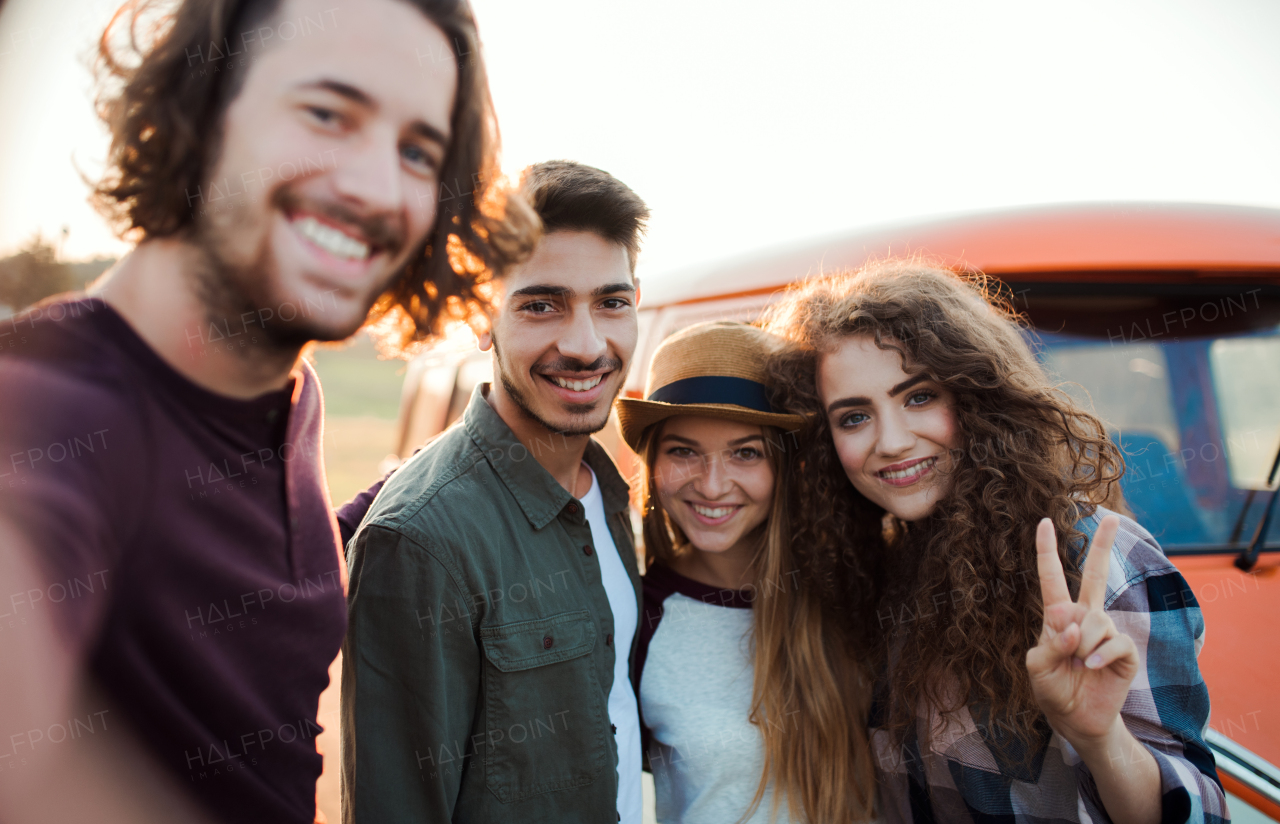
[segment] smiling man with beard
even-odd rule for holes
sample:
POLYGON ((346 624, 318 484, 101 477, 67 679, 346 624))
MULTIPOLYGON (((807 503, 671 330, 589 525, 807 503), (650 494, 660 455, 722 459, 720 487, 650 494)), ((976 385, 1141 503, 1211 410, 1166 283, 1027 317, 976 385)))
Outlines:
POLYGON ((532 251, 538 223, 518 198, 504 204, 496 179, 496 129, 469 6, 454 0, 190 0, 122 13, 102 38, 103 114, 113 134, 109 172, 95 192, 100 206, 137 245, 87 296, 54 299, 5 322, 0 353, 0 585, 0 737, 0 800, 0 819, 8 821, 162 821, 311 822, 315 820, 317 702, 346 629, 345 572, 321 458, 322 403, 316 375, 299 355, 308 342, 346 339, 369 320, 379 320, 391 346, 428 339, 451 313, 461 317, 478 306, 476 279, 499 274, 532 251), (456 272, 446 248, 468 263, 467 272, 456 272))
POLYGON ((352 822, 570 822, 641 821, 641 756, 636 698, 629 676, 639 607, 639 579, 628 506, 628 487, 603 448, 589 436, 605 426, 637 342, 635 259, 649 210, 629 188, 599 169, 559 160, 526 169, 522 188, 542 221, 545 234, 529 260, 502 278, 503 297, 491 327, 480 335, 480 347, 491 351, 495 383, 477 386, 461 421, 403 465, 384 487, 350 545, 350 618, 342 686, 344 820, 352 822))

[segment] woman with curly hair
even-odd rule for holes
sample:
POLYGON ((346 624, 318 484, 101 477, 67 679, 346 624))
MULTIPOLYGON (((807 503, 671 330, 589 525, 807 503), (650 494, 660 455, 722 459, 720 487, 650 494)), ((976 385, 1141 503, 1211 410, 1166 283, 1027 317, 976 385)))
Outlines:
POLYGON ((646 571, 633 681, 638 691, 648 765, 654 774, 658 821, 687 824, 778 821, 811 824, 845 824, 870 818, 874 778, 863 726, 868 690, 861 688, 850 649, 809 588, 800 585, 788 542, 787 487, 799 418, 773 409, 765 379, 765 359, 778 342, 757 328, 740 323, 716 322, 694 325, 668 338, 653 356, 645 398, 620 398, 617 407, 622 437, 645 461, 642 492, 646 571))
POLYGON ((1202 737, 1209 711, 1207 691, 1196 664, 1205 626, 1193 593, 1148 532, 1118 510, 1123 459, 1099 420, 1053 388, 1022 334, 1017 318, 988 282, 908 261, 890 261, 797 285, 764 324, 793 343, 769 363, 788 410, 809 417, 808 440, 792 489, 793 546, 804 578, 825 595, 877 685, 869 723, 882 815, 888 822, 1220 822, 1229 818, 1211 754, 1202 737))

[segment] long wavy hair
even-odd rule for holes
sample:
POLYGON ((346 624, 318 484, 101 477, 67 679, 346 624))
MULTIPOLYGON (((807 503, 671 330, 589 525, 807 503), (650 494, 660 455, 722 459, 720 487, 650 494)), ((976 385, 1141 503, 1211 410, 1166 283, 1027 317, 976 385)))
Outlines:
POLYGON ((1035 530, 1040 519, 1050 517, 1059 537, 1059 551, 1072 593, 1078 592, 1083 536, 1074 525, 1098 504, 1125 511, 1118 484, 1124 461, 1099 420, 1052 386, 1024 337, 1024 326, 996 282, 979 275, 962 276, 914 259, 885 261, 796 284, 763 320, 766 328, 792 342, 768 363, 783 406, 808 418, 804 449, 792 485, 793 551, 807 581, 845 618, 845 627, 859 655, 875 666, 889 708, 882 721, 900 746, 922 707, 942 719, 966 706, 985 705, 979 723, 1014 735, 1031 755, 1044 743, 1047 727, 1034 700, 1025 661, 1041 630, 1043 607, 1036 567, 1035 530), (905 373, 924 374, 952 393, 960 440, 952 454, 949 490, 926 519, 904 524, 855 490, 841 465, 815 378, 821 358, 852 336, 863 336, 900 355, 905 373))
MULTIPOLYGON (((772 813, 776 816, 784 794, 790 818, 815 824, 838 824, 869 820, 873 817, 874 773, 864 724, 871 691, 839 623, 825 611, 820 597, 801 580, 791 549, 788 485, 796 452, 794 434, 764 425, 765 454, 774 471, 775 485, 768 518, 758 529, 752 569, 755 574, 752 643, 754 661, 753 694, 749 720, 759 728, 764 742, 764 768, 753 799, 740 820, 746 820, 758 809, 771 782, 774 786, 772 813)), ((678 555, 692 551, 684 534, 668 516, 657 497, 654 472, 664 425, 660 421, 644 431, 638 449, 644 460, 641 486, 645 559, 670 564, 678 555)))
MULTIPOLYGON (((94 187, 93 203, 123 237, 136 241, 180 235, 191 230, 197 218, 190 193, 201 192, 218 160, 224 116, 262 47, 257 34, 278 12, 283 0, 186 0, 170 13, 169 4, 150 0, 131 0, 120 7, 98 42, 95 70, 98 84, 97 111, 112 135, 106 172, 94 187)), ((440 332, 446 321, 464 319, 487 308, 482 284, 530 255, 539 233, 538 219, 522 198, 510 197, 498 166, 499 133, 474 18, 465 0, 407 0, 442 30, 451 45, 457 68, 457 91, 451 117, 451 141, 440 172, 440 199, 436 224, 423 249, 406 264, 401 274, 376 301, 368 316, 389 352, 404 351, 440 332)), ((318 20, 286 21, 292 27, 329 25, 323 14, 318 20)))

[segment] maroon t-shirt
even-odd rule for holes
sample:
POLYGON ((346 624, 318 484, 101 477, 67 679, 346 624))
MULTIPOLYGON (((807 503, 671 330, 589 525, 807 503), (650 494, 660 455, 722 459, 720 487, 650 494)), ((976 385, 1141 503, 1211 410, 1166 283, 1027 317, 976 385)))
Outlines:
MULTIPOLYGON (((322 760, 316 749, 318 699, 345 633, 344 569, 321 461, 322 398, 314 371, 300 364, 288 388, 242 402, 201 389, 168 366, 115 311, 98 299, 54 300, 16 318, 0 320, 0 515, 19 526, 36 549, 47 579, 41 592, 0 605, 3 631, 20 631, 32 610, 51 610, 112 709, 96 721, 123 716, 157 761, 219 817, 236 822, 312 822, 322 760)), ((214 345, 208 335, 191 335, 194 346, 214 345)))

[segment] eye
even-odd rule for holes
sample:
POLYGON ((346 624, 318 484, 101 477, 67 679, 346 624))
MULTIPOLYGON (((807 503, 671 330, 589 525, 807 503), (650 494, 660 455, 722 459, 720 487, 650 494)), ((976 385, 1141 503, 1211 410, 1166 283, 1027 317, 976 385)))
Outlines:
POLYGON ((521 306, 521 310, 533 314, 550 314, 555 310, 555 306, 551 302, 543 300, 535 300, 521 306))
POLYGON ((763 457, 762 451, 754 447, 743 447, 735 451, 735 457, 745 462, 751 462, 763 457))
POLYGON ((418 168, 420 172, 433 173, 438 169, 438 164, 434 156, 419 145, 410 143, 402 146, 400 150, 401 156, 404 160, 418 168))
POLYGON ((667 450, 667 454, 670 456, 683 459, 693 457, 694 453, 692 449, 682 446, 675 446, 667 450))
POLYGON ((869 420, 869 416, 862 412, 855 411, 846 414, 839 419, 838 426, 845 429, 853 428, 869 420))
POLYGON ((924 390, 913 393, 908 399, 907 406, 920 406, 925 404, 937 397, 937 393, 929 390, 924 390))
POLYGON ((311 118, 314 121, 322 126, 333 128, 339 127, 342 123, 342 118, 340 114, 332 109, 316 106, 304 106, 305 110, 311 118))
POLYGON ((630 301, 624 298, 609 298, 601 303, 602 308, 613 310, 624 309, 630 305, 630 301))

